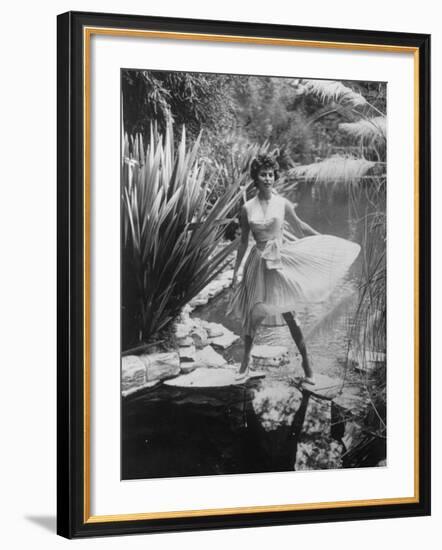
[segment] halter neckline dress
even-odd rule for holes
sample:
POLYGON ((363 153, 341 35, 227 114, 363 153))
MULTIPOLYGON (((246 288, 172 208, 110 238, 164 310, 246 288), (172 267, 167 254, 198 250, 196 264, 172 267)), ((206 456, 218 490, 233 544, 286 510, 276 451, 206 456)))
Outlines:
POLYGON ((286 199, 274 193, 271 198, 265 213, 257 196, 245 203, 245 209, 250 230, 255 242, 246 260, 241 281, 233 294, 227 313, 242 320, 243 334, 253 336, 260 324, 273 325, 282 323, 281 313, 296 311, 301 302, 313 302, 325 299, 343 276, 359 254, 360 246, 356 243, 330 235, 317 235, 298 238, 289 241, 284 238, 284 227, 286 199))

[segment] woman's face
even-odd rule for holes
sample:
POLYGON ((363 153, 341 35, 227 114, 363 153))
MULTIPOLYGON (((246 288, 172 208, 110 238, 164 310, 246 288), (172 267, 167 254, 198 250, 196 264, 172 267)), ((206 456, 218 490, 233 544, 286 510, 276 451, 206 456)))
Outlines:
POLYGON ((263 193, 269 193, 272 189, 275 181, 275 177, 274 170, 271 168, 262 167, 258 172, 257 176, 256 185, 259 191, 263 193))

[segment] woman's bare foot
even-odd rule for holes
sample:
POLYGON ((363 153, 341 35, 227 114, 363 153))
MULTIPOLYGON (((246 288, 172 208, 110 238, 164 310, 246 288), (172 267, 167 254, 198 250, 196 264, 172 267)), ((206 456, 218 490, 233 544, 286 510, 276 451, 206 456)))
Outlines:
POLYGON ((316 383, 314 377, 312 376, 308 377, 306 376, 301 379, 301 381, 302 383, 311 385, 315 385, 316 383))
POLYGON ((238 381, 246 381, 249 376, 249 369, 247 366, 243 371, 242 366, 238 372, 235 376, 235 380, 238 381))

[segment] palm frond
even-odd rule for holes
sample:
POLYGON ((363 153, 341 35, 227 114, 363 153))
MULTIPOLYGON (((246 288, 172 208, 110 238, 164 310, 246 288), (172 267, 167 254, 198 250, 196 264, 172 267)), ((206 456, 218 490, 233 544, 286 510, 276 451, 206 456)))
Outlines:
POLYGON ((334 156, 319 162, 307 165, 296 166, 289 170, 289 175, 298 178, 303 178, 320 183, 333 183, 337 181, 352 182, 365 176, 377 163, 366 159, 342 156, 334 156))
POLYGON ((386 117, 382 116, 378 116, 370 119, 362 119, 356 122, 340 123, 338 126, 339 130, 353 138, 365 141, 372 140, 385 140, 386 136, 386 117))
POLYGON ((332 80, 302 80, 301 85, 305 93, 311 94, 317 97, 324 103, 331 102, 335 102, 345 107, 360 107, 366 105, 367 103, 366 99, 360 94, 338 81, 332 80))

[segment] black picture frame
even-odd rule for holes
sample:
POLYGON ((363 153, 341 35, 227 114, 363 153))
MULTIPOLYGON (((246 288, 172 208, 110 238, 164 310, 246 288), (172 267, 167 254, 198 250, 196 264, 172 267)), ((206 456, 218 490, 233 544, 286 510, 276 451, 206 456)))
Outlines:
POLYGON ((179 531, 279 525, 430 515, 430 215, 430 35, 417 34, 216 21, 95 13, 69 12, 58 16, 57 61, 58 196, 57 200, 58 218, 57 302, 58 324, 57 446, 58 464, 57 502, 58 534, 68 538, 179 531), (418 330, 418 449, 417 496, 413 502, 376 504, 360 506, 351 505, 326 508, 238 513, 225 513, 195 516, 162 518, 106 519, 94 518, 89 511, 85 465, 88 443, 85 438, 85 405, 90 397, 88 385, 85 381, 85 354, 90 343, 85 338, 85 274, 89 268, 85 246, 85 233, 88 229, 88 222, 85 218, 85 174, 84 31, 85 27, 159 31, 164 32, 263 38, 338 43, 350 49, 355 44, 392 46, 413 49, 419 69, 417 78, 419 123, 417 128, 418 162, 418 232, 418 330))

